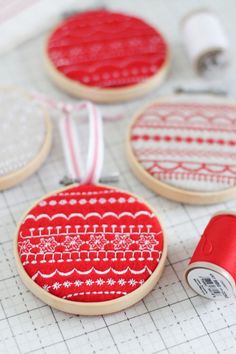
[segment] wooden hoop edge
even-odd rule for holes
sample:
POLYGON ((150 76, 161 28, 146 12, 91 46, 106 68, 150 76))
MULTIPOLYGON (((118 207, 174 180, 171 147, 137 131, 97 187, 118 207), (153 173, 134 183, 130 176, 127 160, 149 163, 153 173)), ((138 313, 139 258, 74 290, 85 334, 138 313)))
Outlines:
POLYGON ((210 95, 196 96, 177 95, 175 96, 163 97, 160 99, 155 100, 141 108, 133 117, 129 126, 126 141, 126 147, 128 163, 135 176, 145 185, 152 190, 161 196, 177 202, 198 205, 206 205, 219 203, 234 198, 236 195, 236 186, 217 192, 197 192, 185 190, 172 186, 158 180, 149 174, 141 165, 138 161, 134 153, 131 142, 132 129, 141 114, 145 112, 151 105, 169 101, 176 102, 181 102, 181 99, 186 100, 193 101, 193 97, 200 100, 204 99, 206 100, 210 98, 213 101, 220 103, 230 104, 236 106, 235 102, 225 99, 220 99, 210 95))
MULTIPOLYGON (((39 169, 39 168, 46 159, 49 153, 52 143, 52 122, 50 117, 47 111, 42 108, 42 112, 44 113, 45 129, 45 138, 43 144, 40 149, 36 156, 30 161, 22 168, 6 176, 0 177, 0 191, 7 189, 16 185, 22 182, 30 176, 39 169)), ((18 88, 19 92, 23 93, 28 96, 28 95, 18 88)))
POLYGON ((157 73, 149 78, 143 82, 138 84, 129 86, 125 88, 102 89, 95 87, 90 87, 69 79, 64 75, 59 72, 55 67, 52 62, 49 58, 47 54, 47 46, 49 39, 51 35, 58 26, 57 26, 50 32, 46 38, 43 51, 43 60, 46 71, 49 77, 52 81, 58 87, 65 92, 75 97, 86 99, 100 103, 114 103, 118 102, 127 101, 137 98, 144 95, 155 88, 159 87, 164 80, 167 75, 169 71, 171 59, 170 47, 165 37, 161 34, 166 44, 167 51, 166 58, 165 62, 157 73))
MULTIPOLYGON (((162 229, 163 245, 163 249, 161 258, 155 270, 154 271, 144 284, 132 292, 128 294, 113 300, 98 302, 86 303, 88 302, 77 302, 63 299, 47 292, 34 282, 26 272, 19 257, 18 248, 18 232, 22 222, 32 208, 29 208, 18 223, 14 239, 13 240, 13 249, 15 260, 17 270, 24 285, 39 299, 50 306, 64 312, 79 315, 87 315, 89 316, 109 314, 120 311, 133 305, 139 301, 149 293, 154 287, 160 278, 163 272, 167 256, 167 244, 166 233, 163 227, 163 224, 160 220, 160 218, 153 209, 141 198, 132 193, 124 191, 115 187, 116 190, 129 194, 137 198, 141 202, 142 202, 150 208, 156 216, 162 229)), ((36 204, 53 193, 57 193, 61 191, 64 191, 73 187, 73 185, 66 188, 63 188, 48 194, 37 201, 34 205, 36 204)), ((103 186, 110 189, 115 188, 99 184, 99 186, 103 186)))

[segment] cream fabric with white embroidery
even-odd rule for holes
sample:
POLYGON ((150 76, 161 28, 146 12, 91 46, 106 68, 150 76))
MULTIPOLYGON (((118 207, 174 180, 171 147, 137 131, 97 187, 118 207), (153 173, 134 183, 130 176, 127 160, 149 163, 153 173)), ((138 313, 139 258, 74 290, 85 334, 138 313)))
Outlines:
POLYGON ((36 157, 45 142, 46 130, 45 117, 45 113, 41 107, 34 101, 24 94, 19 90, 0 88, 0 158, 0 177, 3 177, 15 172, 24 167, 36 157))

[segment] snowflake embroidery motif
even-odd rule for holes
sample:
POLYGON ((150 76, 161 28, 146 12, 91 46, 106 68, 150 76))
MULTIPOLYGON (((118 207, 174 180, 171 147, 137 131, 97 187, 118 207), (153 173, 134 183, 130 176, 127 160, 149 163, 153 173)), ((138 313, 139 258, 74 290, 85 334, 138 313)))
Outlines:
POLYGON ((100 278, 96 280, 96 284, 99 286, 101 286, 106 282, 101 278, 100 278))
POLYGON ((79 250, 80 247, 83 243, 80 238, 79 236, 72 237, 68 236, 66 236, 65 241, 61 244, 64 245, 67 251, 78 250, 79 250))
POLYGON ((115 235, 115 240, 113 240, 114 248, 117 249, 128 249, 131 244, 132 244, 132 240, 131 240, 129 235, 121 235, 117 234, 119 235, 115 235))
POLYGON ((90 247, 90 249, 96 250, 100 250, 105 248, 104 247, 107 243, 107 241, 103 234, 99 235, 94 235, 94 234, 90 236, 90 239, 88 243, 89 243, 90 247))
POLYGON ((54 290, 58 290, 61 286, 62 285, 58 282, 55 282, 52 286, 52 287, 54 290))
POLYGON ((111 278, 110 278, 107 280, 107 284, 111 286, 115 284, 115 280, 111 278))
POLYGON ((40 249, 40 251, 45 252, 54 252, 56 247, 58 244, 55 239, 54 237, 49 237, 51 238, 41 238, 40 240, 40 244, 39 242, 38 246, 40 249))
POLYGON ((132 285, 132 287, 136 285, 137 281, 134 279, 130 279, 128 282, 131 287, 132 285))
POLYGON ((44 286, 43 284, 43 289, 48 292, 50 287, 49 285, 45 284, 44 286))
POLYGON ((87 279, 89 280, 85 280, 87 281, 85 282, 87 286, 90 286, 95 282, 91 279, 87 279))
POLYGON ((65 281, 63 284, 65 288, 69 288, 70 287, 72 283, 69 281, 65 281))
POLYGON ((153 235, 140 235, 140 239, 139 243, 141 247, 139 248, 149 250, 153 250, 154 246, 158 243, 155 239, 153 235))
POLYGON ((81 280, 76 280, 75 282, 74 280, 74 285, 77 287, 81 286, 83 283, 81 280))
POLYGON ((32 245, 29 240, 26 240, 25 242, 24 240, 20 248, 20 252, 21 254, 25 253, 29 253, 31 251, 32 247, 32 245))
POLYGON ((118 283, 120 286, 124 286, 126 284, 126 280, 122 278, 118 280, 118 283))

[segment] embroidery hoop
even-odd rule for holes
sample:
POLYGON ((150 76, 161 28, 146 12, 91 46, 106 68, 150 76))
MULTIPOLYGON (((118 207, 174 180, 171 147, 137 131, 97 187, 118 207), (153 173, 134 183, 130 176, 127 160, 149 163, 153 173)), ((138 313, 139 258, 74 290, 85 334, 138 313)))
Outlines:
MULTIPOLYGON (((45 129, 46 133, 44 142, 40 150, 36 156, 29 162, 23 167, 19 168, 19 170, 13 172, 7 175, 0 177, 0 191, 7 189, 14 186, 18 184, 27 178, 31 175, 38 170, 41 165, 45 160, 50 150, 52 141, 52 123, 49 115, 47 111, 42 106, 42 110, 44 115, 45 125, 45 129)), ((21 96, 25 97, 30 100, 34 100, 32 96, 23 90, 18 88, 12 87, 0 87, 0 91, 17 92, 21 96)))
MULTIPOLYGON (((18 251, 18 231, 22 222, 31 209, 31 207, 25 214, 18 224, 16 233, 14 239, 14 243, 13 247, 17 270, 24 284, 34 295, 47 304, 61 311, 74 314, 85 315, 102 315, 120 311, 133 305, 139 301, 149 293, 154 288, 161 276, 164 269, 167 253, 167 247, 166 234, 159 216, 158 219, 163 231, 163 242, 164 246, 162 255, 157 267, 148 279, 140 287, 126 295, 113 300, 97 302, 79 302, 63 299, 47 292, 31 279, 25 270, 20 259, 18 251)), ((56 191, 57 192, 65 191, 73 186, 63 188, 56 191)), ((38 200, 38 202, 51 195, 51 193, 38 200)), ((156 214, 154 210, 149 206, 150 210, 156 214)), ((132 196, 136 197, 134 194, 128 193, 132 196)), ((117 191, 123 191, 117 188, 117 191)), ((142 203, 142 199, 139 199, 142 203)), ((148 204, 143 201, 146 205, 148 204)))
POLYGON ((47 51, 47 45, 52 33, 60 26, 60 22, 49 34, 46 40, 46 42, 43 55, 45 67, 48 74, 52 81, 61 89, 71 95, 85 99, 91 100, 96 102, 105 103, 113 103, 123 101, 128 101, 134 99, 147 93, 160 85, 164 80, 169 70, 170 64, 170 48, 167 42, 165 37, 163 37, 165 41, 167 49, 166 61, 158 71, 157 73, 146 80, 140 83, 123 88, 118 88, 102 89, 98 87, 91 87, 75 81, 68 78, 57 70, 55 66, 49 58, 47 51))
POLYGON ((228 104, 236 107, 236 103, 227 99, 220 98, 209 95, 201 95, 197 96, 191 95, 190 96, 184 95, 177 96, 172 95, 172 96, 163 97, 148 104, 137 112, 134 116, 129 126, 126 143, 127 156, 130 167, 133 172, 140 181, 149 188, 158 194, 164 197, 175 201, 189 204, 204 205, 218 203, 231 199, 236 195, 236 186, 230 187, 224 190, 208 192, 201 192, 182 189, 163 182, 154 177, 146 171, 138 161, 135 155, 131 140, 132 130, 139 117, 150 107, 154 104, 165 103, 169 102, 174 103, 188 102, 191 103, 215 103, 228 104))
MULTIPOLYGON (((111 313, 119 311, 132 305, 139 301, 151 291, 159 279, 163 271, 167 254, 167 245, 165 233, 159 217, 158 220, 162 230, 162 235, 163 245, 162 254, 158 265, 147 280, 135 290, 121 297, 112 300, 96 302, 80 302, 63 299, 45 291, 44 289, 35 282, 32 279, 25 270, 20 258, 18 250, 18 236, 20 227, 26 216, 32 208, 32 206, 24 215, 22 219, 18 224, 13 246, 17 269, 22 280, 25 285, 34 295, 47 304, 57 309, 68 313, 84 315, 98 315, 111 313)), ((64 188, 60 189, 41 198, 38 202, 43 200, 47 197, 58 192, 64 192, 74 186, 78 186, 77 184, 64 188)), ((143 203, 156 215, 155 211, 145 202, 140 198, 137 199, 143 203)), ((116 187, 115 190, 119 192, 124 192, 116 187)), ((109 187, 99 184, 99 186, 104 187, 109 189, 109 187)), ((128 195, 136 197, 136 196, 130 193, 127 193, 128 195)), ((115 188, 110 187, 111 189, 115 188)))

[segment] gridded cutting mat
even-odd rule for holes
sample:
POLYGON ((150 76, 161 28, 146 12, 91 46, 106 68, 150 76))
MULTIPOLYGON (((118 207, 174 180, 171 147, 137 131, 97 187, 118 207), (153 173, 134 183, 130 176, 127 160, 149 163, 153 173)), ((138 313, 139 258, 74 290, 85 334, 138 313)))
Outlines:
MULTIPOLYGON (((208 301, 197 295, 186 286, 182 278, 183 272, 205 226, 212 214, 223 209, 236 209, 236 200, 219 205, 202 207, 183 205, 160 198, 139 183, 129 170, 125 156, 124 141, 131 115, 146 102, 157 96, 155 92, 146 98, 122 105, 100 107, 106 116, 123 115, 123 119, 105 123, 106 152, 104 174, 120 171, 120 179, 117 186, 146 198, 162 218, 167 233, 169 244, 168 260, 163 276, 152 292, 138 304, 120 313, 105 316, 89 317, 69 315, 53 309, 38 300, 24 287, 17 273, 13 257, 12 244, 17 222, 21 216, 38 198, 58 188, 60 179, 66 172, 56 122, 59 117, 53 116, 55 125, 53 148, 47 161, 37 173, 22 184, 0 194, 0 353, 74 353, 78 354, 117 353, 178 353, 205 353, 236 353, 236 303, 234 299, 223 302, 208 301)), ((26 88, 38 90, 58 99, 69 99, 52 86, 45 75, 41 60, 41 51, 44 35, 42 35, 4 57, 0 58, 0 82, 17 84, 26 88)), ((172 74, 168 83, 163 90, 170 91, 177 78, 172 74)), ((180 52, 176 51, 175 65, 180 66, 180 52)), ((138 1, 143 7, 144 12, 146 1, 138 1)), ((149 1, 153 5, 155 1, 149 1)))

